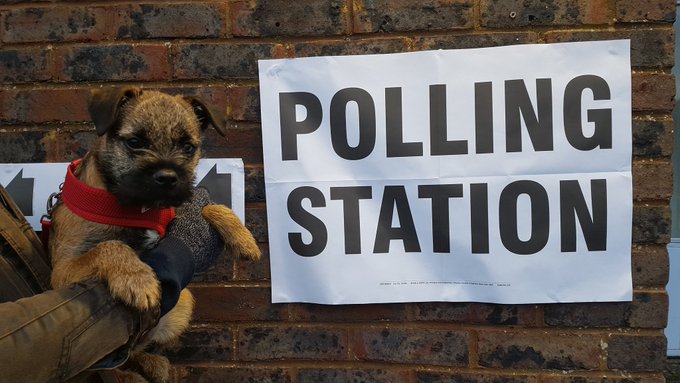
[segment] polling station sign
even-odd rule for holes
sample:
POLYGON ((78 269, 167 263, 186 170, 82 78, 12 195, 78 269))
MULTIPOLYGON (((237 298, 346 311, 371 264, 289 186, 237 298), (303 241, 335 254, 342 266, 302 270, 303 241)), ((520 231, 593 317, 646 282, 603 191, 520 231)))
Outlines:
MULTIPOLYGON (((8 163, 0 164, 0 183, 12 197, 34 230, 42 230, 40 219, 47 211, 47 201, 51 194, 59 191, 64 180, 69 163, 61 162, 59 163, 8 163)), ((244 223, 245 211, 244 166, 242 159, 222 158, 214 158, 212 159, 200 159, 197 167, 195 184, 200 187, 205 187, 209 192, 213 202, 231 207, 244 223)))
POLYGON ((375 55, 264 60, 259 62, 264 158, 271 265, 273 302, 309 302, 327 304, 440 301, 468 301, 502 303, 535 303, 631 300, 632 292, 630 263, 632 207, 631 164, 631 76, 629 40, 617 40, 375 55))

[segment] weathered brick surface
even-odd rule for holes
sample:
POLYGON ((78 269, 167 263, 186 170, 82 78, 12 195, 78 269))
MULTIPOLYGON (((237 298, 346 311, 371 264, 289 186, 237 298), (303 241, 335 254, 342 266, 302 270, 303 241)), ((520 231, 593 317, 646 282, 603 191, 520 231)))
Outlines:
POLYGON ((460 49, 490 47, 534 43, 538 41, 538 34, 534 32, 520 31, 515 32, 500 32, 491 34, 478 32, 466 33, 451 35, 423 36, 415 38, 415 49, 420 50, 451 49, 460 49))
POLYGON ((239 331, 238 338, 238 357, 242 360, 279 360, 283 359, 304 360, 346 360, 348 349, 347 331, 339 328, 290 326, 278 327, 271 327, 260 326, 256 327, 246 327, 239 331))
POLYGON ((648 246, 638 245, 633 247, 632 263, 633 281, 634 286, 647 287, 664 287, 668 281, 669 269, 669 258, 667 250, 664 245, 656 245, 648 246))
POLYGON ((404 317, 407 308, 403 305, 399 304, 351 305, 332 306, 326 305, 301 304, 291 306, 291 319, 295 321, 306 322, 329 322, 333 321, 352 322, 370 322, 393 321, 398 321, 404 317))
POLYGON ((303 369, 298 372, 297 379, 297 383, 320 383, 318 382, 331 383, 363 382, 380 383, 411 383, 410 373, 403 371, 393 371, 386 369, 363 369, 359 370, 333 369, 303 369))
POLYGON ((186 3, 170 4, 157 3, 121 5, 115 8, 112 13, 117 17, 115 28, 117 38, 146 39, 151 38, 212 38, 226 36, 227 32, 226 15, 226 4, 195 1, 186 3))
POLYGON ((563 30, 545 33, 547 43, 559 42, 588 41, 619 39, 631 39, 631 63, 633 67, 671 67, 675 61, 672 52, 674 52, 674 37, 673 29, 669 28, 639 29, 630 29, 613 31, 609 30, 567 31, 563 30))
POLYGON ((328 56, 347 55, 372 54, 395 53, 409 50, 409 40, 404 38, 394 37, 389 37, 385 38, 378 38, 355 40, 342 40, 306 41, 295 44, 293 49, 296 57, 328 56))
POLYGON ((178 362, 199 362, 203 361, 212 362, 222 362, 232 360, 233 356, 233 331, 230 327, 222 326, 197 325, 192 327, 181 336, 179 342, 171 347, 166 353, 170 360, 178 362))
POLYGON ((655 21, 668 22, 673 22, 675 19, 675 8, 673 2, 661 0, 617 0, 615 5, 616 7, 616 17, 619 22, 638 22, 642 21, 647 22, 655 21))
POLYGON ((283 319, 286 315, 285 306, 272 304, 268 288, 252 287, 233 287, 225 288, 217 286, 210 286, 200 285, 190 287, 196 300, 194 318, 196 322, 211 322, 256 321, 271 321, 283 319))
POLYGON ((56 52, 56 63, 60 79, 66 81, 156 81, 170 79, 170 67, 167 59, 168 53, 168 47, 164 45, 118 45, 90 46, 82 46, 60 49, 56 52))
POLYGON ((417 328, 404 329, 400 328, 374 328, 354 332, 352 347, 355 357, 361 360, 416 364, 441 365, 455 367, 464 367, 468 365, 469 357, 469 345, 470 336, 467 332, 451 330, 440 330, 417 328))
POLYGON ((21 48, 19 49, 12 49, 0 51, 0 81, 6 84, 49 80, 51 77, 51 49, 37 48, 21 48))
POLYGON ((673 149, 673 121, 670 117, 660 118, 639 117, 633 119, 632 125, 633 135, 633 154, 640 156, 671 156, 673 149))
POLYGON ((511 325, 518 325, 530 327, 539 325, 539 307, 534 305, 503 305, 472 303, 420 303, 415 305, 415 311, 414 315, 416 320, 443 322, 473 323, 478 324, 511 325))
POLYGON ((610 9, 608 1, 598 0, 585 2, 576 0, 550 1, 536 0, 514 0, 504 1, 482 0, 480 4, 480 21, 482 26, 494 28, 511 28, 516 27, 595 24, 606 24, 612 22, 614 16, 610 9))
POLYGON ((671 197, 673 190, 673 169, 671 161, 650 159, 637 161, 634 165, 632 171, 634 181, 633 188, 634 198, 638 200, 650 199, 667 200, 671 197))
POLYGON ((603 340, 599 336, 583 334, 513 331, 481 331, 478 336, 479 366, 494 368, 517 369, 585 370, 598 369, 601 361, 605 354, 601 344, 603 340))
POLYGON ((665 362, 666 338, 661 334, 655 336, 633 335, 624 335, 612 334, 607 341, 607 367, 611 369, 631 371, 659 371, 663 369, 665 362))
POLYGON ((545 321, 548 326, 571 327, 620 327, 643 328, 656 328, 661 329, 666 327, 667 323, 668 297, 664 292, 639 292, 635 294, 632 302, 584 303, 553 305, 545 305, 545 321))
POLYGON ((103 7, 70 6, 63 6, 31 7, 5 10, 1 13, 3 24, 2 42, 8 43, 82 41, 104 40, 108 38, 107 33, 107 23, 111 16, 103 7))
POLYGON ((453 374, 449 373, 419 372, 417 374, 417 383, 456 383, 460 382, 473 383, 538 383, 536 378, 529 376, 514 374, 511 376, 493 375, 471 374, 457 373, 453 374))
POLYGON ((633 206, 633 227, 632 238, 634 243, 649 243, 664 244, 670 241, 671 218, 670 217, 670 207, 666 205, 647 205, 643 206, 633 206))
POLYGON ((275 0, 260 1, 249 0, 247 1, 235 1, 231 4, 230 11, 234 36, 308 36, 320 35, 324 36, 346 34, 349 28, 348 11, 346 2, 341 0, 321 0, 317 1, 303 0, 299 1, 275 0))
POLYGON ((463 29, 472 28, 474 21, 474 2, 470 0, 456 0, 436 1, 430 0, 415 2, 404 0, 393 1, 383 0, 356 0, 354 4, 354 33, 394 32, 402 31, 463 29))
POLYGON ((89 90, 84 88, 77 89, 34 89, 26 90, 0 89, 0 122, 7 124, 33 124, 57 122, 85 122, 91 120, 87 110, 87 101, 89 97, 89 90))
POLYGON ((277 52, 282 48, 275 44, 263 43, 226 43, 214 44, 189 43, 173 46, 174 79, 214 79, 257 78, 257 59, 274 58, 281 54, 277 52))
POLYGON ((665 346, 662 330, 667 322, 669 256, 665 247, 670 238, 670 207, 674 123, 671 116, 675 101, 673 21, 675 17, 674 0, 424 0, 297 0, 146 0, 142 1, 48 0, 0 0, 0 162, 38 162, 69 161, 83 156, 96 138, 86 107, 91 88, 128 85, 199 97, 226 120, 226 137, 209 128, 204 136, 204 157, 241 157, 245 164, 246 224, 257 239, 264 255, 259 263, 223 255, 207 271, 195 277, 191 286, 197 300, 194 324, 170 352, 174 382, 241 382, 308 383, 316 382, 473 383, 661 383, 665 346), (634 195, 631 266, 634 291, 633 302, 515 305, 428 302, 404 304, 329 306, 308 304, 272 304, 266 212, 268 204, 284 202, 265 198, 262 140, 257 60, 275 58, 370 54, 596 40, 631 39, 633 187, 634 195))
POLYGON ((197 367, 187 366, 175 368, 174 375, 174 382, 181 382, 219 383, 228 382, 247 382, 270 383, 292 383, 291 373, 289 369, 262 367, 224 367, 220 366, 208 367, 197 367))

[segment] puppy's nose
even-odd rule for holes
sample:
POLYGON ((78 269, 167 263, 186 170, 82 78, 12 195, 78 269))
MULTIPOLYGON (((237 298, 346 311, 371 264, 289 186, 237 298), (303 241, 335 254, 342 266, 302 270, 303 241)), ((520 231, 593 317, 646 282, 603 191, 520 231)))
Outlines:
POLYGON ((175 171, 170 169, 160 169, 153 174, 153 178, 156 183, 161 186, 168 187, 174 187, 177 183, 178 177, 175 171))

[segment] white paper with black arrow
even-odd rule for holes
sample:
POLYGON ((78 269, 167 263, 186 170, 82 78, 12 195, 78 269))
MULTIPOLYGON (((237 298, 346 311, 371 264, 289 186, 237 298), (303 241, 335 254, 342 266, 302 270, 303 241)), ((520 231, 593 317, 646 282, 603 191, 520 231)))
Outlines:
MULTIPOLYGON (((41 230, 40 219, 46 212, 47 200, 51 194, 58 191, 61 184, 64 180, 68 163, 15 163, 11 164, 0 164, 0 183, 10 194, 35 230, 41 230)), ((196 174, 196 182, 197 186, 205 187, 210 193, 212 199, 215 203, 227 205, 238 215, 241 221, 245 220, 244 168, 242 159, 215 158, 213 159, 200 159, 196 174)))

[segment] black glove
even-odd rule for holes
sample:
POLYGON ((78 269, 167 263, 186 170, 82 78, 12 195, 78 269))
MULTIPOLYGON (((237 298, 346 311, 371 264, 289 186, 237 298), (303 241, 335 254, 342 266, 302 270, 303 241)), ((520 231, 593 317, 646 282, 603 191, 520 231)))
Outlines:
POLYGON ((140 259, 151 266, 155 272, 161 285, 161 316, 173 308, 178 301, 181 290, 188 285, 192 278, 194 273, 204 271, 222 253, 224 245, 220 236, 201 215, 202 207, 212 203, 207 190, 202 188, 196 188, 190 200, 176 209, 176 217, 168 226, 165 237, 160 241, 156 247, 143 254, 140 259))

